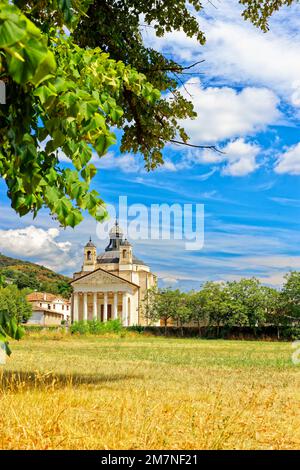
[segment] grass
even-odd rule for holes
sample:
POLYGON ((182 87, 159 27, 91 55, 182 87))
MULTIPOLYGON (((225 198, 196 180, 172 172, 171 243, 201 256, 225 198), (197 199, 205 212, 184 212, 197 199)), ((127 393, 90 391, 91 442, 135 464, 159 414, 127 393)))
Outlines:
POLYGON ((0 366, 0 397, 1 403, 0 426, 0 449, 297 449, 300 445, 300 366, 294 366, 291 361, 292 349, 290 343, 282 343, 160 338, 134 334, 99 337, 72 337, 60 334, 40 334, 36 333, 13 345, 13 354, 5 366, 0 366))

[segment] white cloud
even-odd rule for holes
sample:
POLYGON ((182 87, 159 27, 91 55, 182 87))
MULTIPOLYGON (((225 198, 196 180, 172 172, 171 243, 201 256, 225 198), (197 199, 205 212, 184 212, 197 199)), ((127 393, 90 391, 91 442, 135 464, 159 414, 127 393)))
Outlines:
MULTIPOLYGON (((219 141, 223 141, 227 139, 249 135, 265 128, 270 124, 275 123, 280 114, 277 108, 279 101, 275 94, 271 91, 265 88, 260 88, 248 87, 239 92, 232 88, 228 87, 210 87, 204 88, 199 79, 198 78, 187 80, 185 87, 187 89, 181 88, 181 92, 187 99, 191 99, 187 92, 190 92, 197 116, 196 120, 185 120, 182 122, 193 144, 215 144, 219 141)), ((214 155, 210 156, 214 159, 214 155)))
POLYGON ((46 230, 31 225, 25 228, 4 230, 0 230, 0 250, 5 254, 37 262, 55 270, 60 270, 75 266, 75 262, 71 254, 72 243, 68 242, 60 242, 56 240, 60 234, 59 230, 55 228, 51 228, 46 230))
POLYGON ((165 159, 164 161, 164 165, 161 167, 160 168, 161 170, 172 171, 170 172, 175 172, 180 169, 180 166, 176 165, 176 163, 171 161, 170 159, 165 159))
POLYGON ((182 31, 168 33, 162 38, 156 38, 153 31, 148 27, 144 35, 145 39, 151 46, 172 55, 178 62, 188 64, 204 59, 206 61, 194 69, 203 73, 209 78, 217 80, 223 84, 248 85, 271 88, 278 95, 287 100, 295 106, 300 106, 299 91, 300 63, 299 58, 300 36, 300 23, 299 19, 300 5, 296 4, 289 8, 282 8, 280 12, 273 15, 270 21, 270 30, 267 34, 255 27, 248 21, 244 21, 241 15, 243 7, 235 2, 224 2, 216 7, 215 1, 213 6, 207 2, 205 6, 205 17, 201 11, 198 16, 200 28, 206 33, 207 43, 201 47, 194 38, 188 38, 182 31))
POLYGON ((140 171, 143 169, 144 165, 142 158, 137 155, 129 154, 124 154, 116 155, 112 152, 108 152, 107 154, 100 158, 95 154, 94 154, 91 162, 95 164, 99 169, 112 169, 116 168, 120 169, 123 173, 135 173, 140 171))
POLYGON ((256 159, 261 149, 257 145, 245 142, 244 139, 238 139, 234 141, 227 144, 223 150, 226 154, 227 163, 224 168, 223 171, 224 174, 234 176, 244 176, 253 172, 258 168, 258 164, 256 159))
POLYGON ((241 82, 270 87, 282 96, 296 104, 295 95, 295 88, 300 75, 299 49, 300 41, 299 34, 291 34, 287 23, 285 28, 275 23, 272 29, 266 34, 239 19, 237 14, 236 21, 212 20, 202 23, 207 29, 207 44, 204 48, 203 55, 206 61, 208 70, 216 76, 223 77, 231 82, 239 83, 241 82))
POLYGON ((170 276, 162 277, 158 274, 159 280, 165 285, 172 286, 177 284, 178 282, 178 280, 174 277, 170 276))
POLYGON ((229 142, 221 149, 223 153, 217 153, 210 150, 205 150, 189 151, 185 158, 191 167, 194 164, 214 164, 213 173, 214 173, 218 167, 224 175, 237 176, 245 176, 255 171, 259 166, 257 159, 261 151, 260 147, 254 143, 246 142, 244 138, 239 138, 229 142))
POLYGON ((281 174, 285 173, 297 175, 300 174, 300 142, 298 144, 290 148, 285 152, 279 156, 274 168, 275 172, 281 174))

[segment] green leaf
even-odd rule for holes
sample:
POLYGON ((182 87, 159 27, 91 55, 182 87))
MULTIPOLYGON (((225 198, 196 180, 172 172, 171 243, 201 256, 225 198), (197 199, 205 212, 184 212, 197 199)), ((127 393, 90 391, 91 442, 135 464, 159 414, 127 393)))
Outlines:
POLYGON ((14 57, 8 58, 8 67, 9 71, 13 78, 17 83, 25 83, 34 77, 37 71, 39 66, 46 58, 48 54, 48 50, 41 42, 34 38, 30 38, 26 43, 25 48, 20 47, 16 50, 22 56, 24 60, 23 62, 14 57))
POLYGON ((15 44, 23 39, 26 35, 26 21, 20 19, 17 15, 13 15, 11 19, 4 19, 4 21, 0 19, 0 48, 4 48, 15 44))
POLYGON ((38 67, 37 67, 32 79, 31 78, 31 83, 32 83, 37 86, 44 81, 50 79, 48 78, 52 78, 54 73, 56 69, 56 62, 54 56, 52 52, 48 50, 44 57, 39 63, 38 67))
POLYGON ((114 134, 111 134, 107 135, 101 135, 96 141, 94 146, 99 156, 100 156, 104 155, 110 146, 115 144, 116 142, 116 138, 114 134))
POLYGON ((97 171, 96 167, 92 164, 89 164, 88 166, 81 171, 81 175, 84 179, 85 181, 90 182, 91 179, 96 175, 97 171))
POLYGON ((34 91, 34 95, 39 97, 40 100, 43 105, 50 97, 54 97, 58 95, 46 85, 42 85, 44 86, 40 86, 34 91))
POLYGON ((73 227, 73 228, 80 223, 83 219, 83 217, 79 210, 72 210, 67 216, 65 220, 66 224, 67 225, 73 227))

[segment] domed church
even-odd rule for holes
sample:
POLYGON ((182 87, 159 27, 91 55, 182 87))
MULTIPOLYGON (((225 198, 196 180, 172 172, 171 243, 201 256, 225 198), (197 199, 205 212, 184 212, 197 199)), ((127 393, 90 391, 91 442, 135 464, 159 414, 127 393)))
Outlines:
POLYGON ((110 239, 105 251, 98 255, 96 247, 90 238, 84 249, 84 259, 81 271, 74 274, 71 284, 73 288, 72 301, 72 321, 96 319, 105 322, 111 319, 120 319, 124 326, 143 325, 148 322, 143 318, 142 305, 147 289, 156 285, 157 279, 148 266, 133 254, 132 245, 124 237, 117 220, 109 233, 110 239))

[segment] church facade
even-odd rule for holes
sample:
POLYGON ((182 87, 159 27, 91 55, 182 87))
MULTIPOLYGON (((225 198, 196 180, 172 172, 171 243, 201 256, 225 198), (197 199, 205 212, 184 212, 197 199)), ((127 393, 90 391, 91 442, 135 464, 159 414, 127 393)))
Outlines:
POLYGON ((144 262, 135 257, 132 250, 132 245, 125 239, 117 221, 109 233, 110 239, 104 252, 98 255, 96 247, 91 240, 87 243, 84 249, 84 259, 81 271, 74 274, 71 283, 73 288, 72 301, 72 320, 75 321, 96 319, 105 322, 112 319, 119 319, 124 326, 143 325, 147 323, 143 316, 143 300, 148 289, 156 285, 157 279, 144 262))

